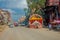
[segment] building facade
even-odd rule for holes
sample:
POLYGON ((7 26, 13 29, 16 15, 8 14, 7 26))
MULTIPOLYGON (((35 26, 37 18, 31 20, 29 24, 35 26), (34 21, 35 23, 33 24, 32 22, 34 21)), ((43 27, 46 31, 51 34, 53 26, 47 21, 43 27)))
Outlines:
POLYGON ((11 17, 9 12, 4 10, 0 9, 0 23, 5 24, 6 24, 10 21, 11 17))

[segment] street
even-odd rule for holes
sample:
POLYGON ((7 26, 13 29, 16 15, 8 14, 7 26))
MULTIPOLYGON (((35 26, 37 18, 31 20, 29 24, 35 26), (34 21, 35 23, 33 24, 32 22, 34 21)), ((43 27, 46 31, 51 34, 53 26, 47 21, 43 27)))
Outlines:
POLYGON ((34 29, 22 27, 13 27, 15 28, 10 28, 4 31, 0 37, 0 40, 60 40, 60 33, 52 30, 53 31, 49 31, 49 30, 44 28, 40 29, 34 29))

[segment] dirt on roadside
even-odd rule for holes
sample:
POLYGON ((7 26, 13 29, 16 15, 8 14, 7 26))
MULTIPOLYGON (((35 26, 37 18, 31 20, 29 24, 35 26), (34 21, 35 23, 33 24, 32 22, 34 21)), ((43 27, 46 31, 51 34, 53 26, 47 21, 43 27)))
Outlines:
POLYGON ((3 31, 9 28, 8 25, 0 25, 0 37, 2 35, 3 31))

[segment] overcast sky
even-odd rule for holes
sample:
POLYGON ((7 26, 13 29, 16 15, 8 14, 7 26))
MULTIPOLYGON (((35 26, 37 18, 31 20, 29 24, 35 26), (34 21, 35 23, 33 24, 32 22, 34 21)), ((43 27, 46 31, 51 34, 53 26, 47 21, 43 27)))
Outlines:
POLYGON ((26 8, 27 8, 27 4, 26 0, 0 0, 0 8, 4 10, 7 10, 11 13, 13 20, 18 20, 20 17, 25 15, 25 13, 23 9, 26 8))

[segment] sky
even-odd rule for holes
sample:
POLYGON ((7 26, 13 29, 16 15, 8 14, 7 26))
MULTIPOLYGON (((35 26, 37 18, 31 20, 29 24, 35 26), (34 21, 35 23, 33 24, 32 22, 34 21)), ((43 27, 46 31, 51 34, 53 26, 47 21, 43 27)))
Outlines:
POLYGON ((17 21, 20 17, 25 15, 24 8, 28 8, 27 5, 27 4, 26 0, 0 0, 0 8, 4 10, 8 10, 11 14, 11 18, 12 16, 13 21, 17 21))

